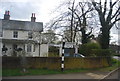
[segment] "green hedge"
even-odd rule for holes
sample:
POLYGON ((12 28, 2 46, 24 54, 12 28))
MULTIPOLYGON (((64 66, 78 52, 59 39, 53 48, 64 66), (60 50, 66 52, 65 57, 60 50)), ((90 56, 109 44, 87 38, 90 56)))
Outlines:
POLYGON ((86 56, 96 56, 92 53, 92 49, 100 49, 100 45, 97 43, 89 43, 81 45, 79 49, 79 53, 80 53, 86 56))
POLYGON ((97 56, 108 56, 106 57, 112 56, 113 52, 112 50, 108 49, 92 49, 91 53, 97 56))
POLYGON ((108 57, 113 55, 114 53, 114 51, 110 49, 101 49, 100 45, 97 43, 89 43, 81 45, 79 49, 79 53, 80 53, 86 56, 90 56, 95 57, 100 56, 104 57, 103 56, 107 57, 106 56, 108 57))

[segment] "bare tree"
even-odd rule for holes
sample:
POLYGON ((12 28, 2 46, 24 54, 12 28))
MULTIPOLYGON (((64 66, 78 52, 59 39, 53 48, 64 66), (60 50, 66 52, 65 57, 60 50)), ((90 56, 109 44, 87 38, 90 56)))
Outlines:
POLYGON ((110 30, 115 24, 116 23, 120 20, 120 16, 119 18, 120 12, 120 6, 115 9, 115 5, 116 6, 118 2, 120 2, 119 0, 114 1, 116 2, 112 2, 112 0, 110 0, 110 2, 107 1, 109 0, 105 0, 104 5, 103 3, 103 7, 102 4, 101 0, 98 2, 100 3, 98 3, 93 0, 92 1, 92 3, 95 9, 98 13, 100 22, 102 27, 101 28, 100 43, 100 44, 103 50, 104 49, 108 49, 109 48, 110 36, 110 30))
POLYGON ((57 42, 58 38, 56 35, 56 34, 53 30, 49 30, 46 32, 41 34, 42 36, 42 43, 53 43, 57 42))
MULTIPOLYGON (((87 19, 91 19, 92 18, 88 16, 88 12, 89 14, 92 10, 93 11, 92 5, 88 2, 79 2, 78 8, 75 10, 74 10, 70 8, 69 9, 75 14, 77 21, 75 29, 75 32, 78 31, 80 31, 82 35, 81 38, 82 36, 81 40, 82 38, 82 44, 88 43, 90 38, 92 38, 93 37, 92 32, 92 26, 91 28, 87 21, 87 19), (91 31, 87 33, 87 28, 91 29, 89 30, 91 31)), ((73 38, 75 38, 76 34, 77 33, 75 33, 73 38)))
POLYGON ((93 36, 92 33, 92 27, 90 27, 87 21, 88 20, 92 18, 87 15, 91 15, 87 13, 90 13, 93 9, 91 5, 90 7, 90 3, 80 2, 75 2, 75 0, 73 1, 68 3, 69 5, 68 7, 67 5, 67 10, 63 13, 59 15, 59 16, 55 18, 56 19, 51 21, 53 22, 49 22, 53 24, 48 25, 50 26, 48 27, 61 30, 63 29, 63 34, 66 36, 64 37, 68 39, 65 39, 70 42, 76 42, 76 38, 78 38, 77 34, 78 36, 78 32, 79 34, 81 31, 81 35, 83 35, 78 37, 82 37, 82 42, 83 44, 88 42, 89 39, 93 36), (87 30, 88 29, 90 30, 87 30))

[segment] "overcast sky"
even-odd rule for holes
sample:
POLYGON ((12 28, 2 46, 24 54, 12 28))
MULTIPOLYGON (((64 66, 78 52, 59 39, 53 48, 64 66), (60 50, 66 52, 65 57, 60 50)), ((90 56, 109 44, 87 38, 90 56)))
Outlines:
POLYGON ((25 20, 31 21, 30 20, 30 18, 32 13, 36 13, 36 21, 39 22, 43 22, 45 23, 49 21, 49 19, 51 19, 52 14, 51 14, 52 12, 56 7, 62 0, 11 0, 13 1, 9 0, 1 0, 0 5, 0 18, 3 18, 3 16, 5 12, 5 10, 9 10, 10 12, 10 17, 11 15, 10 19, 25 20))
MULTIPOLYGON (((36 22, 43 22, 44 26, 45 24, 45 23, 49 22, 49 20, 53 18, 55 15, 53 12, 61 3, 64 3, 62 2, 66 0, 0 0, 0 19, 3 19, 3 16, 5 12, 5 10, 9 10, 10 12, 10 17, 11 15, 10 19, 12 20, 16 20, 29 21, 31 20, 31 16, 33 12, 34 13, 36 14, 36 22)), ((113 36, 112 40, 115 41, 119 40, 118 39, 118 37, 116 29, 113 29, 112 33, 110 34, 113 36)))

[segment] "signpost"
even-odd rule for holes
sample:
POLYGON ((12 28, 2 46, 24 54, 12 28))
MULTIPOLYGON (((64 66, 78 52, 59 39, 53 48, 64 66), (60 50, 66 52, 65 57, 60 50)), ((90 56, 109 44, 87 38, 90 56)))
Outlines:
POLYGON ((64 38, 62 44, 62 52, 61 65, 61 70, 63 73, 64 69, 64 58, 65 48, 74 48, 75 44, 76 43, 69 42, 65 42, 64 38))
POLYGON ((64 48, 74 48, 75 44, 76 43, 70 42, 65 42, 64 48))
POLYGON ((62 57, 61 61, 62 59, 61 64, 61 70, 63 73, 64 69, 64 52, 65 40, 63 38, 62 49, 62 57))

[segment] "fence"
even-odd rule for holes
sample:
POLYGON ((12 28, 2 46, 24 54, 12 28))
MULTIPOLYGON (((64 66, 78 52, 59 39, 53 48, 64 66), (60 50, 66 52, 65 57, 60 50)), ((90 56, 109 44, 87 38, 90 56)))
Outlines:
MULTIPOLYGON (((65 69, 69 69, 82 68, 97 68, 109 66, 108 59, 107 57, 91 57, 81 58, 65 57, 64 63, 65 65, 65 69)), ((61 69, 61 57, 26 57, 26 60, 24 62, 26 68, 38 68, 36 69, 40 68, 43 69, 41 68, 48 69, 61 69)), ((2 57, 2 68, 10 68, 12 69, 16 68, 20 68, 22 67, 21 64, 22 61, 20 57, 2 57)))

